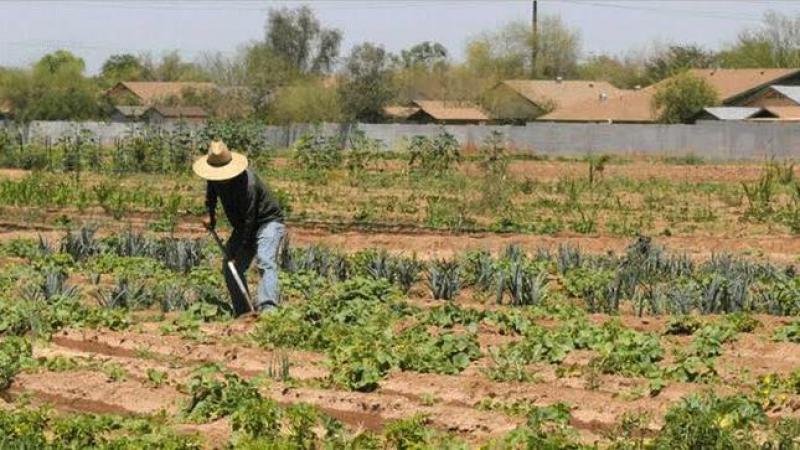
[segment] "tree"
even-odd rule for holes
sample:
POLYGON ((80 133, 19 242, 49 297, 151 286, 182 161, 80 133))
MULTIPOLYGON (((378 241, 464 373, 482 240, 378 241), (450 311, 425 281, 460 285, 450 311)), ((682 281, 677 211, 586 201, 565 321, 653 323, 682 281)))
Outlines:
POLYGON ((247 84, 246 55, 246 50, 241 50, 229 57, 219 52, 210 53, 210 52, 203 53, 200 57, 198 64, 203 72, 208 76, 211 81, 221 86, 243 86, 247 84))
POLYGON ((436 42, 424 41, 406 50, 401 50, 401 61, 403 69, 409 69, 422 68, 428 71, 443 67, 447 64, 448 53, 446 48, 441 44, 436 42))
POLYGON ((343 119, 337 89, 325 85, 321 80, 314 79, 306 81, 298 81, 288 86, 282 87, 277 91, 275 98, 270 104, 269 111, 269 122, 276 124, 338 122, 343 119))
POLYGON ((252 45, 245 50, 244 61, 245 84, 250 91, 252 96, 253 107, 258 114, 263 116, 267 114, 270 101, 274 98, 278 88, 289 83, 296 78, 296 74, 284 59, 275 54, 269 46, 263 43, 258 43, 252 45))
POLYGON ((477 77, 495 80, 510 78, 518 78, 524 76, 526 60, 530 58, 530 49, 527 45, 524 37, 523 24, 513 23, 494 33, 485 33, 468 42, 466 52, 466 68, 477 77), (518 37, 522 35, 522 40, 518 37))
POLYGON ((184 61, 177 51, 173 51, 163 55, 159 61, 155 61, 151 55, 147 54, 140 58, 143 68, 143 78, 147 80, 160 81, 208 81, 208 76, 199 65, 190 62, 184 61))
POLYGON ((721 53, 720 59, 726 67, 741 68, 788 68, 800 66, 800 13, 793 18, 770 10, 764 16, 761 27, 744 31, 740 34, 736 43, 721 53))
POLYGON ((270 10, 265 30, 265 43, 274 55, 284 59, 288 64, 300 73, 326 73, 331 70, 338 55, 342 37, 341 31, 335 29, 323 28, 311 9, 305 5, 295 9, 282 8, 270 10))
POLYGON ((370 122, 380 120, 382 116, 382 110, 385 105, 393 96, 393 89, 391 85, 391 55, 380 46, 369 43, 364 43, 353 48, 348 58, 342 74, 342 80, 339 89, 343 112, 347 118, 370 122))
POLYGON ((714 54, 696 45, 671 45, 666 50, 658 51, 656 55, 650 58, 646 65, 646 78, 651 84, 670 77, 687 69, 696 68, 709 68, 715 65, 716 59, 714 54))
POLYGON ((701 78, 688 71, 685 71, 663 82, 656 92, 652 100, 651 107, 661 123, 683 123, 688 121, 705 107, 712 106, 718 103, 719 97, 713 86, 701 78))
POLYGON ((65 50, 58 50, 52 53, 47 54, 34 64, 34 74, 42 76, 51 76, 60 74, 67 75, 81 76, 86 64, 82 59, 77 57, 70 52, 65 50))
POLYGON ((587 80, 599 80, 606 81, 619 88, 630 89, 648 84, 644 74, 644 64, 634 59, 629 57, 622 59, 607 55, 598 55, 589 58, 578 66, 578 74, 579 78, 587 80))
POLYGON ((136 81, 144 79, 145 69, 139 58, 131 54, 118 54, 110 56, 103 64, 101 71, 101 77, 105 85, 110 86, 122 81, 136 81))
POLYGON ((396 88, 397 101, 402 104, 406 104, 414 100, 422 98, 433 98, 438 99, 447 98, 450 67, 447 60, 448 53, 445 47, 438 43, 425 41, 402 51, 398 61, 399 68, 393 74, 393 83, 396 88))
POLYGON ((539 78, 571 77, 576 74, 581 42, 579 32, 566 26, 559 16, 545 16, 539 21, 538 36, 535 40, 529 25, 523 22, 512 22, 497 32, 483 34, 469 42, 467 50, 467 66, 473 69, 477 75, 494 77, 494 79, 527 77, 539 78), (531 68, 531 54, 534 44, 538 47, 535 67, 531 68))
POLYGON ((13 107, 16 119, 23 122, 34 120, 84 120, 97 117, 100 113, 97 100, 98 90, 94 83, 83 75, 85 64, 82 59, 65 50, 58 50, 43 57, 29 70, 14 71, 5 76, 0 89, 0 98, 10 102, 13 107))
POLYGON ((546 16, 540 21, 538 36, 535 42, 532 36, 530 39, 531 45, 538 44, 536 63, 533 72, 534 77, 554 78, 559 76, 568 77, 573 76, 576 72, 577 64, 580 54, 581 40, 579 31, 567 27, 559 16, 546 16))

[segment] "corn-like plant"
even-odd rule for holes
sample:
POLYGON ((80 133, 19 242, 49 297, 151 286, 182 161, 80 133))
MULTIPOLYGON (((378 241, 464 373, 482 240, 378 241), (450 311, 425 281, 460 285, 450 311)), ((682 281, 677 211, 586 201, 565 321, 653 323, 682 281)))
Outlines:
POLYGON ((166 266, 172 269, 186 274, 203 261, 203 242, 199 239, 192 240, 188 239, 166 238, 158 242, 158 247, 155 252, 155 256, 162 260, 166 266))
POLYGON ((282 252, 280 264, 283 269, 291 273, 303 271, 315 273, 322 277, 336 279, 342 281, 350 277, 350 264, 346 257, 340 253, 324 247, 313 245, 308 247, 302 248, 287 249, 282 252))
POLYGON ((45 273, 43 279, 39 282, 25 287, 23 291, 23 297, 28 300, 33 301, 41 301, 50 302, 57 299, 73 298, 77 297, 79 291, 77 287, 69 285, 65 282, 67 277, 65 273, 59 270, 50 270, 45 273))
POLYGON ((76 231, 71 231, 67 233, 61 241, 61 252, 66 253, 72 256, 75 261, 82 261, 91 256, 100 252, 101 248, 100 242, 95 236, 97 227, 84 226, 76 231))
POLYGON ((393 259, 386 249, 382 249, 371 254, 367 262, 366 267, 368 274, 373 278, 377 279, 382 278, 393 282, 393 259))
POLYGON ((147 307, 152 304, 152 295, 143 284, 130 283, 127 278, 119 278, 112 290, 101 290, 97 292, 96 297, 99 305, 106 308, 119 308, 134 309, 147 307))
POLYGON ((437 260, 430 264, 428 268, 427 279, 428 285, 435 299, 453 300, 458 293, 461 287, 460 272, 460 268, 457 261, 437 260))
POLYGON ((163 296, 161 299, 161 309, 163 312, 178 311, 182 311, 187 309, 189 305, 189 302, 186 289, 176 284, 173 284, 166 287, 164 291, 163 296))
POLYGON ((496 263, 488 251, 482 250, 467 254, 465 259, 466 271, 466 275, 469 284, 484 292, 488 291, 494 286, 495 280, 496 263))
POLYGON ((578 248, 568 245, 563 245, 563 244, 558 247, 557 256, 557 268, 559 273, 563 274, 572 269, 580 267, 582 263, 583 256, 578 248))
POLYGON ((547 276, 546 272, 541 272, 535 273, 527 268, 524 261, 517 261, 512 263, 509 267, 497 272, 497 292, 496 299, 498 304, 502 303, 504 294, 507 294, 512 305, 519 306, 525 305, 530 306, 540 305, 547 295, 547 276))
POLYGON ((425 265, 414 256, 411 258, 397 258, 392 268, 394 282, 397 284, 404 293, 408 293, 413 286, 419 279, 419 275, 425 265))
POLYGON ((49 242, 47 238, 46 238, 40 234, 38 236, 38 241, 37 248, 39 255, 44 256, 49 256, 56 252, 55 251, 49 242))
POLYGON ((117 255, 125 257, 151 257, 155 254, 156 246, 154 242, 146 237, 143 233, 134 231, 130 229, 119 236, 115 241, 113 246, 113 250, 117 255))

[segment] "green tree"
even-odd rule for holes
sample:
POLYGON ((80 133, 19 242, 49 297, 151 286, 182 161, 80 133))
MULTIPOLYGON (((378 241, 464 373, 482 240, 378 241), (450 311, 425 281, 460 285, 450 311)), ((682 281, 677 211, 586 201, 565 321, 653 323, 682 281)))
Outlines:
POLYGON ((443 67, 447 64, 448 53, 446 48, 441 44, 436 42, 424 41, 406 50, 401 51, 400 59, 403 69, 422 68, 428 71, 443 67))
POLYGON ((274 97, 279 87, 286 85, 298 76, 284 59, 276 55, 265 43, 258 43, 252 45, 245 50, 244 61, 245 86, 250 90, 253 107, 257 114, 263 116, 267 114, 270 102, 274 97))
POLYGON ((103 64, 101 71, 101 78, 106 86, 110 86, 122 81, 136 81, 144 79, 145 69, 139 58, 131 54, 118 54, 110 56, 103 64))
POLYGON ((369 43, 364 43, 353 48, 346 62, 342 75, 343 79, 339 87, 339 93, 342 103, 343 112, 348 119, 371 122, 381 120, 383 107, 395 95, 391 82, 391 55, 380 46, 369 43))
POLYGON ((65 50, 58 50, 43 57, 29 70, 13 71, 5 77, 0 86, 0 97, 10 103, 13 107, 16 119, 23 122, 34 120, 84 120, 97 117, 100 113, 98 103, 98 89, 94 83, 83 75, 85 64, 82 59, 65 50))
POLYGON ((645 77, 651 84, 670 77, 687 69, 696 68, 706 68, 713 67, 716 63, 716 58, 713 52, 707 51, 700 47, 695 45, 687 45, 683 46, 673 45, 651 57, 646 64, 646 73, 645 77))
POLYGON ((645 76, 644 64, 632 58, 619 58, 607 55, 599 55, 590 57, 579 65, 578 70, 578 77, 582 79, 589 80, 607 81, 617 87, 627 89, 631 89, 637 86, 643 86, 649 84, 645 76))
POLYGON ((200 66, 191 62, 184 61, 178 51, 172 51, 163 55, 159 61, 155 61, 151 55, 145 55, 141 58, 144 79, 159 81, 208 81, 208 75, 204 72, 200 66))
POLYGON ((683 123, 688 121, 705 107, 712 106, 718 103, 719 97, 712 85, 687 70, 663 82, 658 88, 652 100, 651 107, 661 123, 683 123))
POLYGON ((318 79, 299 81, 279 89, 269 108, 269 122, 278 124, 303 123, 339 122, 343 119, 338 92, 335 88, 326 86, 318 79))
POLYGON ((283 8, 270 10, 265 30, 265 43, 274 55, 284 59, 288 64, 300 73, 325 73, 331 70, 338 54, 342 36, 341 31, 322 27, 312 10, 306 5, 295 9, 283 8))
POLYGON ((800 66, 800 14, 792 17, 772 11, 765 14, 760 27, 743 31, 738 37, 737 42, 722 52, 720 58, 724 66, 735 68, 791 68, 800 66))
POLYGON ((422 98, 449 98, 449 88, 452 83, 451 77, 452 71, 447 59, 448 53, 445 47, 438 43, 425 41, 402 51, 398 62, 399 68, 393 72, 392 82, 396 89, 396 101, 401 104, 407 104, 414 100, 422 98))
POLYGON ((579 32, 568 27, 559 16, 545 16, 539 21, 538 34, 535 39, 529 25, 523 22, 512 22, 496 32, 483 34, 470 41, 467 48, 467 64, 477 75, 496 79, 525 77, 538 78, 572 77, 576 75, 580 53, 581 41, 579 32), (531 68, 533 45, 537 48, 536 64, 531 68))

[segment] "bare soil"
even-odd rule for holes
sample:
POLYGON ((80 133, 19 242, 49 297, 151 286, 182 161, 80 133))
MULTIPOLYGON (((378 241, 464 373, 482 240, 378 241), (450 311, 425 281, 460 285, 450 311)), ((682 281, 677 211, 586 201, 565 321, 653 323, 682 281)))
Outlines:
MULTIPOLYGON (((34 357, 69 357, 82 362, 78 369, 61 372, 21 373, 9 390, 11 397, 30 396, 34 403, 48 403, 60 410, 96 413, 151 414, 162 410, 176 414, 188 397, 183 384, 201 364, 216 363, 246 378, 266 375, 280 353, 289 357, 291 383, 274 380, 260 385, 262 393, 282 404, 311 403, 355 429, 381 429, 386 422, 421 413, 429 415, 432 426, 458 434, 474 444, 504 435, 525 420, 480 407, 485 402, 511 402, 527 400, 540 407, 561 402, 571 405, 572 423, 585 443, 595 442, 615 426, 624 414, 643 413, 652 417, 649 428, 657 430, 668 407, 688 393, 712 390, 719 394, 730 393, 752 386, 756 376, 771 373, 788 374, 800 365, 800 345, 772 342, 769 338, 775 327, 786 321, 769 317, 759 317, 763 326, 753 334, 743 333, 733 344, 727 344, 718 362, 722 382, 714 385, 671 383, 656 397, 647 396, 647 380, 601 374, 590 383, 586 369, 593 355, 590 351, 573 352, 560 367, 570 369, 560 375, 554 366, 543 364, 529 366, 528 371, 535 376, 531 382, 494 382, 483 372, 491 363, 488 357, 476 361, 459 376, 406 372, 392 372, 373 393, 343 391, 328 385, 324 354, 282 350, 271 351, 251 346, 245 336, 254 326, 252 320, 205 326, 203 342, 173 335, 162 335, 158 323, 145 323, 132 331, 67 330, 56 335, 49 344, 36 344, 34 357), (167 373, 167 383, 155 388, 146 381, 149 368, 167 373), (110 364, 123 368, 126 374, 123 380, 113 381, 99 368, 110 364)), ((229 429, 225 421, 200 426, 189 424, 180 427, 188 432, 209 432, 210 442, 224 442, 229 429)), ((640 331, 657 332, 663 329, 664 320, 622 316, 623 323, 640 331)), ((484 352, 509 341, 491 330, 481 329, 479 339, 484 352)), ((776 416, 797 416, 795 409, 790 407, 771 413, 776 416)), ((684 343, 676 338, 666 349, 668 353, 684 343)), ((598 323, 608 320, 608 316, 594 315, 590 319, 598 323)), ((800 399, 794 399, 788 405, 800 405, 800 399)))

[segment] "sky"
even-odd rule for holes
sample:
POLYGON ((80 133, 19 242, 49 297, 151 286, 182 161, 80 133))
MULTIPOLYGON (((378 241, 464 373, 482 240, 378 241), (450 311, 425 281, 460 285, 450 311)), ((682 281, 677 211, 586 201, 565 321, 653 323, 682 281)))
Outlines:
MULTIPOLYGON (((343 55, 354 45, 366 41, 377 42, 394 53, 426 40, 444 43, 455 60, 462 60, 467 40, 484 31, 490 31, 514 20, 530 21, 532 1, 411 0, 349 1, 179 1, 112 1, 108 0, 20 1, 0 0, 0 66, 23 66, 35 61, 47 52, 63 48, 74 52, 86 61, 88 74, 97 73, 106 57, 116 53, 149 53, 156 56, 175 49, 190 61, 209 51, 230 54, 247 42, 262 39, 267 11, 272 7, 309 5, 323 24, 343 31, 343 55)), ((699 44, 707 48, 716 49, 734 40, 743 27, 758 27, 764 12, 771 10, 794 16, 800 15, 800 0, 703 1, 597 0, 538 0, 539 15, 558 14, 570 26, 580 30, 584 55, 603 53, 622 54, 644 48, 654 42, 699 44)))

